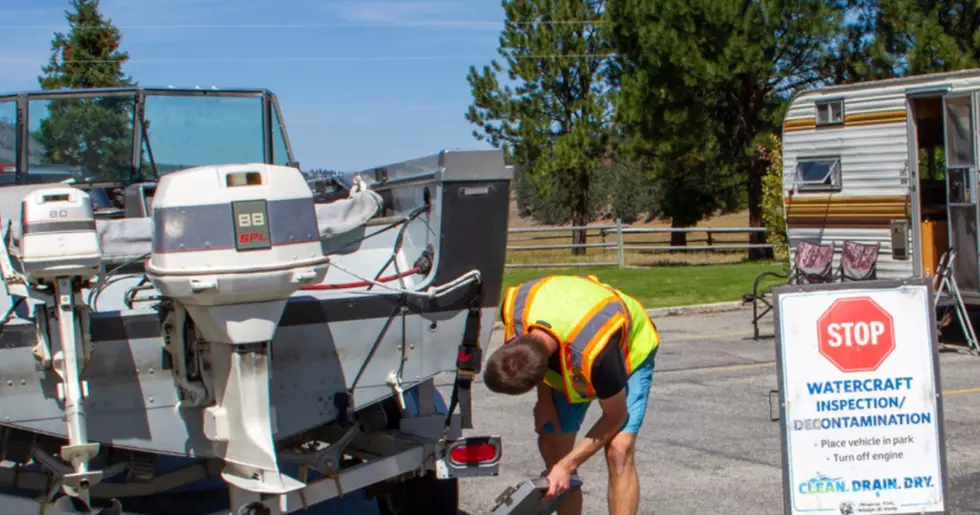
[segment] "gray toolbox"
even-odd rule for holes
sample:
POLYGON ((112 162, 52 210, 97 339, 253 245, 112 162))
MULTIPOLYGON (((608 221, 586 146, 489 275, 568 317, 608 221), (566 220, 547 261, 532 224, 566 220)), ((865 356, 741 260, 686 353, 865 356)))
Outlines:
POLYGON ((509 487, 496 498, 497 505, 493 509, 490 515, 546 515, 554 513, 557 509, 571 494, 580 489, 583 482, 579 476, 573 475, 570 479, 570 489, 555 499, 544 499, 544 494, 547 490, 548 484, 547 478, 542 477, 526 480, 513 487, 509 487))

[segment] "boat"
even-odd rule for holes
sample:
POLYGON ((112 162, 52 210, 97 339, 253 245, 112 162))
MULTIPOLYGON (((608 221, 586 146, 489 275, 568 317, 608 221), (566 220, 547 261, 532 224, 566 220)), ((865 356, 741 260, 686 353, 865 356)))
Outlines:
POLYGON ((458 513, 458 478, 496 475, 503 446, 499 436, 474 434, 469 389, 483 362, 481 343, 489 339, 502 289, 512 171, 500 150, 449 150, 355 172, 339 194, 321 195, 295 159, 276 94, 264 89, 133 87, 0 94, 0 148, 0 157, 12 162, 0 168, 0 221, 2 228, 0 319, 0 498, 12 513, 320 513, 331 501, 359 491, 384 515, 458 513))

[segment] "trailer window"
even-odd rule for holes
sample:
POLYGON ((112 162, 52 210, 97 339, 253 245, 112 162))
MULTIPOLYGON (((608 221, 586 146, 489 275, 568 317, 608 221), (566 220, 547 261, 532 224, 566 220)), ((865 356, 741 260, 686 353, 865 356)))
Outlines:
POLYGON ((808 190, 833 191, 838 191, 841 189, 840 158, 815 158, 813 159, 803 159, 799 160, 796 168, 796 180, 799 190, 804 191, 808 190))
POLYGON ((836 100, 832 101, 816 102, 816 125, 825 125, 842 124, 844 120, 844 111, 843 100, 836 100))
POLYGON ((955 97, 946 99, 946 136, 948 152, 947 161, 948 166, 973 166, 973 130, 971 116, 971 97, 955 97))
POLYGON ((972 202, 972 196, 969 181, 970 169, 966 168, 950 168, 948 172, 948 201, 952 204, 963 204, 972 202))

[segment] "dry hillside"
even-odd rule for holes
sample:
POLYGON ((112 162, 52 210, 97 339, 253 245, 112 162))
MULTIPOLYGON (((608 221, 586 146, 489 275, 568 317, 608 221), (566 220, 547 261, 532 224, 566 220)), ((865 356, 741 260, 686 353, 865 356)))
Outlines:
MULTIPOLYGON (((749 227, 747 210, 741 212, 713 217, 700 223, 697 227, 749 227)), ((547 227, 540 223, 530 217, 523 217, 519 216, 516 200, 516 195, 512 193, 510 202, 509 215, 509 227, 516 228, 547 227)), ((669 221, 654 220, 649 222, 644 222, 641 216, 641 220, 630 226, 640 228, 669 228, 669 221)), ((599 220, 588 225, 593 226, 614 225, 613 220, 599 220)))

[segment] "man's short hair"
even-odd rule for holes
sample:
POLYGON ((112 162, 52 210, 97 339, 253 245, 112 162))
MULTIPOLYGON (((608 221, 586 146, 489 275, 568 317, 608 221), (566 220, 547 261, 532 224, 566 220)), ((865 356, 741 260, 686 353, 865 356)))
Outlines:
POLYGON ((543 344, 531 336, 526 334, 504 345, 493 353, 487 360, 484 376, 485 385, 493 392, 514 395, 526 393, 542 382, 548 369, 549 353, 543 344))

